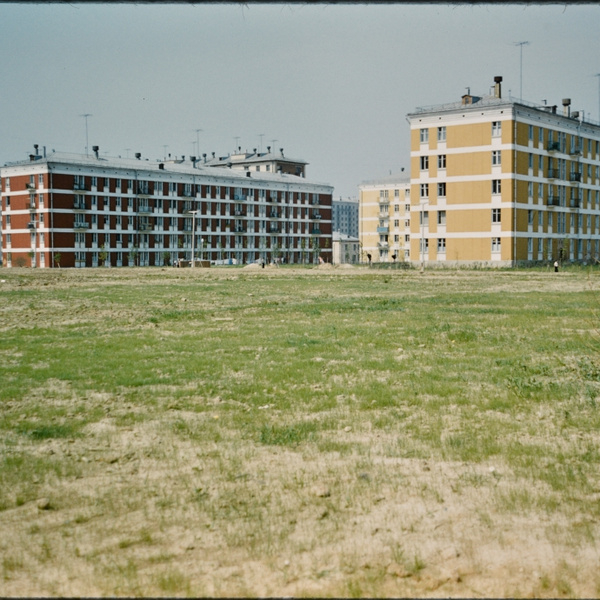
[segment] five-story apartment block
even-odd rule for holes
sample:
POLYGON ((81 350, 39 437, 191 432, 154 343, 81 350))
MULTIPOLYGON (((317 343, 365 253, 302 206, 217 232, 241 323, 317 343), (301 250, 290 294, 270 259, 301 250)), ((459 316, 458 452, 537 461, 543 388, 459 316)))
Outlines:
POLYGON ((582 112, 571 112, 570 99, 563 100, 563 107, 534 105, 521 100, 501 98, 501 77, 496 77, 492 94, 482 97, 466 94, 459 102, 418 109, 408 115, 411 132, 411 192, 410 257, 414 263, 429 261, 442 264, 482 264, 503 266, 560 260, 587 262, 600 256, 600 124, 584 120, 582 112))
POLYGON ((380 179, 363 182, 359 187, 359 215, 360 231, 359 236, 362 253, 361 260, 368 261, 383 262, 408 261, 411 255, 410 240, 411 205, 410 198, 410 185, 409 178, 402 175, 396 176, 392 175, 380 179))
POLYGON ((331 219, 332 187, 304 180, 304 169, 297 175, 279 171, 271 172, 204 164, 194 158, 152 163, 137 154, 135 159, 102 158, 94 146, 94 155, 40 154, 36 153, 28 160, 7 165, 0 170, 1 188, 3 262, 7 266, 65 267, 128 266, 157 266, 174 263, 179 259, 199 259, 242 264, 259 260, 297 263, 331 261, 331 219))

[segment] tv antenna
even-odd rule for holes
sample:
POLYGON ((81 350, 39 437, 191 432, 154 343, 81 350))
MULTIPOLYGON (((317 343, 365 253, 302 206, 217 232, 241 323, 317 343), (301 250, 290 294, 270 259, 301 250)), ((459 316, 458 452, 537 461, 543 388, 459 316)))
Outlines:
POLYGON ((520 100, 522 100, 523 99, 522 94, 522 73, 523 51, 523 46, 528 45, 531 43, 528 41, 523 41, 521 42, 517 42, 513 44, 516 46, 520 46, 520 100))
POLYGON ((85 150, 87 156, 88 154, 88 149, 89 145, 88 140, 88 118, 94 115, 87 113, 85 114, 79 115, 84 118, 85 118, 86 136, 86 145, 85 150))

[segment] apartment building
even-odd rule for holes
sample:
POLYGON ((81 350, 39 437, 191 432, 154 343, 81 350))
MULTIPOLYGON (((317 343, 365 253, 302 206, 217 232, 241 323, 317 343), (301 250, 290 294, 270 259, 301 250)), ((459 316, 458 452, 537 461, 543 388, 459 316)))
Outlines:
POLYGON ((334 230, 332 238, 332 261, 334 265, 347 264, 355 264, 360 262, 360 246, 358 237, 348 236, 350 235, 334 230))
POLYGON ((359 185, 359 218, 360 230, 359 235, 362 262, 385 262, 406 261, 410 260, 411 254, 410 238, 411 232, 411 223, 410 178, 403 174, 397 175, 392 175, 378 179, 365 181, 359 185))
POLYGON ((488 96, 463 95, 459 101, 442 105, 418 108, 408 116, 411 140, 411 193, 410 258, 413 263, 476 264, 503 266, 540 263, 557 260, 586 262, 598 259, 600 238, 600 124, 585 119, 582 111, 571 111, 571 99, 563 99, 562 107, 532 104, 519 99, 502 97, 501 87, 502 77, 495 77, 488 96))
POLYGON ((349 198, 345 199, 340 198, 339 200, 333 200, 332 205, 332 225, 333 231, 352 237, 358 237, 359 233, 359 205, 358 198, 349 198))
POLYGON ((281 260, 292 263, 331 261, 331 208, 333 188, 328 185, 311 182, 295 174, 237 168, 208 166, 195 159, 152 162, 138 155, 133 159, 100 157, 97 146, 92 155, 80 155, 39 152, 37 145, 29 160, 11 163, 0 168, 3 265, 40 267, 159 266, 193 258, 242 264, 262 259, 266 261, 281 260))

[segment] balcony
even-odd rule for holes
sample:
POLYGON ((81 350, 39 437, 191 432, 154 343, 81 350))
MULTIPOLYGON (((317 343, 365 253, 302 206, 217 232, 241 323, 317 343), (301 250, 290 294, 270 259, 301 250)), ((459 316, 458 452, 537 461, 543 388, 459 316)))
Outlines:
POLYGON ((581 206, 581 198, 574 196, 575 197, 571 197, 569 205, 572 208, 580 208, 581 206))
POLYGON ((269 232, 272 233, 279 233, 281 232, 281 228, 280 227, 276 225, 272 225, 271 227, 270 225, 269 232))
POLYGON ((152 209, 147 205, 143 204, 144 205, 139 205, 138 208, 137 213, 140 214, 150 214, 152 213, 152 209))
POLYGON ((319 212, 314 212, 311 218, 311 219, 316 220, 321 220, 322 218, 322 217, 319 212))
POLYGON ((389 226, 380 226, 378 227, 377 228, 377 233, 380 234, 387 234, 389 231, 389 226))
POLYGON ((244 233, 248 230, 245 229, 247 228, 243 226, 238 226, 234 228, 234 232, 239 233, 244 233))
POLYGON ((389 242, 378 242, 377 245, 378 249, 386 250, 389 249, 389 242))
POLYGON ((560 148, 560 143, 557 141, 548 142, 546 149, 549 152, 555 152, 559 150, 560 148))
POLYGON ((569 152, 570 155, 573 156, 578 156, 582 154, 582 149, 581 145, 576 145, 578 146, 572 146, 569 152))
POLYGON ((321 232, 320 228, 312 228, 310 232, 311 235, 320 235, 321 233, 321 232))
POLYGON ((581 182, 581 173, 575 172, 571 172, 570 175, 570 181, 573 182, 581 182))
POLYGON ((547 174, 547 178, 550 179, 554 179, 559 178, 559 169, 549 168, 547 174))
POLYGON ((239 210, 235 210, 234 214, 236 215, 234 216, 246 216, 246 211, 241 209, 237 209, 239 210))
POLYGON ((28 205, 29 211, 36 210, 36 205, 35 201, 30 201, 28 205))
POLYGON ((90 226, 88 223, 82 222, 75 222, 73 227, 77 230, 88 230, 90 226))
POLYGON ((559 196, 548 196, 547 202, 547 206, 551 206, 556 207, 560 206, 560 200, 559 196))
POLYGON ((192 198, 193 196, 191 189, 184 189, 181 195, 182 198, 192 198))
POLYGON ((28 222, 27 227, 27 228, 32 230, 36 228, 36 226, 35 222, 28 222))
POLYGON ((143 232, 149 232, 153 230, 153 227, 151 223, 145 222, 141 222, 138 227, 138 231, 143 232))
POLYGON ((79 191, 88 191, 88 189, 85 183, 83 182, 75 182, 73 186, 73 189, 79 191))
POLYGON ((246 196, 240 193, 235 193, 233 197, 234 200, 237 201, 242 202, 246 200, 246 196))
POLYGON ((273 218, 281 218, 281 213, 277 211, 271 211, 270 213, 270 217, 273 218))
POLYGON ((380 197, 378 203, 379 201, 379 205, 389 205, 390 201, 389 198, 384 198, 380 197))

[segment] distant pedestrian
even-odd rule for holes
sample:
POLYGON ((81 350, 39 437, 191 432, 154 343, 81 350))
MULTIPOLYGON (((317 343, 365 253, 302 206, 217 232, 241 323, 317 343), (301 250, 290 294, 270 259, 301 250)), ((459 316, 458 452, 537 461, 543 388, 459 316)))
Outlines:
POLYGON ((367 257, 369 266, 371 266, 371 263, 372 257, 370 253, 367 253, 367 257))
POLYGON ((554 263, 554 272, 559 272, 559 263, 560 262, 556 261, 554 263))

